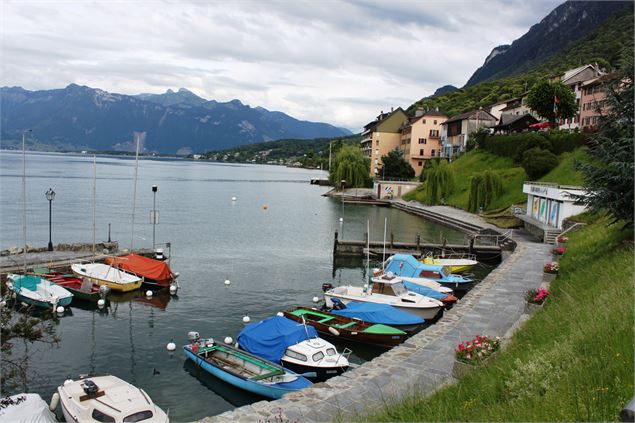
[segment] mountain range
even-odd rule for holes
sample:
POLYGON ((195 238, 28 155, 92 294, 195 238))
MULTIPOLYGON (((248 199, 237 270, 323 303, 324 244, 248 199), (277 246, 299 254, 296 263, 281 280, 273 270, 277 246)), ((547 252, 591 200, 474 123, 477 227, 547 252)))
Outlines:
POLYGON ((283 113, 246 105, 238 100, 223 102, 204 99, 183 88, 177 91, 169 90, 162 94, 121 95, 85 86, 71 84, 62 89, 31 91, 18 87, 0 87, 1 115, 1 136, 3 147, 11 147, 20 138, 23 128, 32 128, 34 140, 48 149, 58 149, 110 151, 133 151, 133 131, 146 131, 144 150, 148 152, 183 155, 284 138, 309 139, 323 137, 338 137, 352 134, 349 130, 325 123, 302 121, 283 113))

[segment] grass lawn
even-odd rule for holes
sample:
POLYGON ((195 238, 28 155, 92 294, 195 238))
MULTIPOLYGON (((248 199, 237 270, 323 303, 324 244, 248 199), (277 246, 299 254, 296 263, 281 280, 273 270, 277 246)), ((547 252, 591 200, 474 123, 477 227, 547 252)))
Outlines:
POLYGON ((360 418, 360 421, 613 421, 619 420, 619 412, 633 395, 633 341, 634 308, 633 303, 633 252, 632 231, 623 231, 617 226, 606 227, 608 219, 601 218, 591 225, 570 234, 566 252, 561 261, 561 272, 551 285, 549 299, 545 306, 516 332, 508 346, 485 367, 471 373, 457 383, 442 389, 427 398, 422 398, 415 392, 401 402, 389 403, 379 413, 360 418))

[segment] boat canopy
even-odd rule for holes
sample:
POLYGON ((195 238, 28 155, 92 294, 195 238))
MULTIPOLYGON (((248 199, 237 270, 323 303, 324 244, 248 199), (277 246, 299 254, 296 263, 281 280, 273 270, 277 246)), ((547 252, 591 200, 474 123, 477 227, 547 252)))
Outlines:
POLYGON ((448 295, 440 292, 432 288, 425 286, 419 285, 415 283, 404 281, 404 286, 407 290, 438 300, 442 300, 448 297, 448 295))
POLYGON ((105 263, 120 269, 143 277, 147 279, 158 281, 169 281, 172 277, 172 271, 166 262, 134 254, 130 254, 122 257, 108 257, 105 259, 105 263))
POLYGON ((353 318, 357 318, 370 323, 390 325, 415 325, 424 323, 425 320, 411 313, 399 310, 387 304, 364 302, 352 302, 346 304, 346 308, 339 310, 332 310, 332 314, 353 318))
POLYGON ((278 363, 288 347, 308 339, 315 338, 318 336, 315 328, 309 325, 305 326, 284 317, 274 316, 274 317, 247 325, 239 334, 237 340, 239 345, 244 349, 249 352, 272 362, 278 363))
POLYGON ((27 289, 33 291, 37 291, 37 286, 41 283, 42 279, 41 277, 32 275, 17 275, 17 277, 13 278, 13 286, 18 291, 20 290, 17 288, 22 288, 27 289))
POLYGON ((420 277, 421 270, 436 271, 444 275, 443 266, 439 265, 424 264, 420 262, 411 255, 403 254, 395 254, 388 259, 388 263, 385 269, 386 273, 391 272, 398 276, 415 278, 420 277))

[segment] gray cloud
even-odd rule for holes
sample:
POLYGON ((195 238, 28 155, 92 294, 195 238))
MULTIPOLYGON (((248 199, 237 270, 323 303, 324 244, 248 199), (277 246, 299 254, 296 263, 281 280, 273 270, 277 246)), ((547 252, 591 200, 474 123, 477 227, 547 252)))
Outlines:
POLYGON ((205 98, 226 101, 237 98, 246 103, 284 112, 301 119, 324 121, 356 130, 383 110, 398 106, 405 107, 445 84, 462 85, 496 45, 509 43, 520 36, 558 5, 558 0, 420 1, 357 0, 201 2, 146 1, 126 2, 9 1, 2 2, 0 50, 2 57, 0 69, 3 85, 19 85, 29 89, 60 88, 72 82, 121 93, 163 92, 169 88, 185 87, 205 98))

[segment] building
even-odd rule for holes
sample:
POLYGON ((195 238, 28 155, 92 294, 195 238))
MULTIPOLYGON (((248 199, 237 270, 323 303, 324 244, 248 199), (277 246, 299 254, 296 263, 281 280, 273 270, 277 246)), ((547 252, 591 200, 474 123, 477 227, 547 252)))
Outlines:
POLYGON ((606 100, 606 94, 605 85, 616 79, 616 74, 607 74, 590 80, 585 82, 581 85, 581 99, 580 122, 580 127, 586 131, 593 131, 597 129, 598 119, 602 115, 607 111, 606 100))
POLYGON ((540 122, 535 117, 528 113, 520 115, 512 114, 502 114, 498 124, 492 128, 495 133, 505 134, 523 132, 530 130, 530 125, 540 122))
POLYGON ((600 70, 597 64, 590 64, 566 71, 564 74, 551 77, 550 81, 554 82, 559 81, 568 86, 572 89, 575 95, 576 106, 578 110, 578 112, 575 117, 567 119, 561 122, 560 121, 559 129, 574 129, 580 127, 580 118, 581 100, 582 92, 581 88, 584 83, 600 76, 604 75, 604 71, 600 70))
POLYGON ((365 125, 362 132, 361 149, 363 154, 370 159, 370 167, 369 172, 371 177, 379 175, 383 165, 381 157, 385 155, 392 150, 400 147, 401 143, 401 134, 400 129, 405 121, 408 119, 408 115, 400 107, 388 113, 381 112, 376 119, 365 125))
POLYGON ((517 215, 517 217, 523 221, 526 230, 542 239, 545 242, 552 242, 555 238, 563 229, 563 223, 566 218, 579 214, 585 211, 586 207, 583 203, 576 199, 575 195, 586 195, 582 187, 572 186, 560 186, 556 184, 532 182, 525 182, 523 185, 523 192, 528 195, 526 209, 526 213, 517 215))
POLYGON ((457 115, 448 119, 442 125, 441 141, 442 145, 442 153, 443 157, 451 158, 460 152, 465 151, 469 136, 481 128, 489 128, 497 125, 498 119, 490 113, 484 110, 476 110, 457 115))
POLYGON ((403 153, 404 159, 412 166, 417 176, 421 174, 427 160, 441 156, 441 135, 442 125, 447 119, 446 115, 436 110, 430 111, 426 111, 420 109, 416 111, 415 116, 405 121, 401 128, 401 139, 400 148, 403 153))

